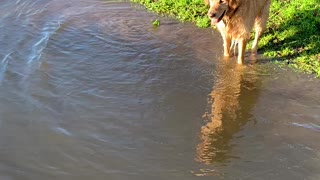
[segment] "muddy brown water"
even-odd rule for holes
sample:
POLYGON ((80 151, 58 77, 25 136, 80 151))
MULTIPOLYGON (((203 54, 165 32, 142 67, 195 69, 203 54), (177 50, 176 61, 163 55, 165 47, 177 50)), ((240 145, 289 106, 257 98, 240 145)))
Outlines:
POLYGON ((182 24, 172 19, 156 16, 140 7, 123 1, 90 0, 1 0, 0 9, 0 180, 7 180, 91 180, 190 179, 320 179, 320 80, 265 63, 261 57, 256 65, 237 66, 234 59, 223 60, 220 35, 216 31, 209 29, 198 29, 191 24, 182 24), (162 24, 157 28, 153 27, 151 21, 159 18, 162 24))

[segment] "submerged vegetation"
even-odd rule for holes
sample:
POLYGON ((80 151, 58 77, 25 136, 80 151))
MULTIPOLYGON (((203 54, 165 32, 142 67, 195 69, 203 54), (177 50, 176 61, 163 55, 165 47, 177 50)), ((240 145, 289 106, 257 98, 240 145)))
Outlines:
MULTIPOLYGON (((259 48, 265 53, 263 54, 285 64, 308 73, 314 73, 320 78, 320 0, 272 0, 270 15, 266 31, 260 41, 259 48)), ((173 16, 183 22, 194 22, 199 27, 209 27, 209 20, 206 15, 208 7, 206 7, 202 0, 131 0, 132 2, 136 2, 144 5, 149 10, 157 13, 163 15, 173 16)))
POLYGON ((154 20, 152 24, 154 24, 152 25, 156 27, 160 25, 160 21, 158 20, 154 20))

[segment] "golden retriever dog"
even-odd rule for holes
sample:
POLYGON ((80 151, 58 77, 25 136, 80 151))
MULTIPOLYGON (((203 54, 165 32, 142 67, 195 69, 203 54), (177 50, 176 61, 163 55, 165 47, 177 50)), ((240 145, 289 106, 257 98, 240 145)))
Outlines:
POLYGON ((242 64, 244 59, 244 54, 246 47, 247 42, 250 37, 250 32, 254 26, 255 33, 255 37, 252 48, 252 53, 256 55, 257 51, 259 38, 265 29, 266 27, 266 23, 268 19, 271 0, 203 0, 208 5, 210 5, 210 9, 208 11, 208 15, 211 20, 211 24, 216 26, 219 31, 220 32, 224 42, 224 56, 229 58, 230 54, 230 50, 232 49, 233 45, 238 44, 238 55, 237 60, 238 64, 242 64))

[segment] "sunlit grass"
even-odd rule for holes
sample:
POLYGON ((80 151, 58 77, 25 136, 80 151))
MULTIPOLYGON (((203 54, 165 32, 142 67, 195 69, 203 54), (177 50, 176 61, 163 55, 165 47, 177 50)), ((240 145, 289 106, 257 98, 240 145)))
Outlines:
POLYGON ((281 59, 288 63, 292 66, 310 73, 312 72, 320 76, 319 70, 320 70, 319 62, 320 44, 320 0, 274 0, 272 3, 268 27, 264 37, 262 37, 260 44, 265 55, 281 59))

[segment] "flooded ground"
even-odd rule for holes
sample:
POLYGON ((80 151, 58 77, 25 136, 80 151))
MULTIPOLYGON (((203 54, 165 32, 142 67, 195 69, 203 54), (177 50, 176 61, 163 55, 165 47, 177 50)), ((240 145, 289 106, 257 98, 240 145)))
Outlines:
POLYGON ((198 29, 190 24, 182 24, 168 18, 162 18, 147 12, 139 6, 122 1, 94 0, 2 0, 0 10, 0 180, 74 180, 98 180, 183 179, 187 180, 200 179, 320 179, 320 80, 271 65, 261 58, 256 65, 237 66, 234 59, 223 60, 220 34, 210 29, 198 29), (160 19, 161 23, 160 27, 154 28, 151 22, 156 19, 160 19))

